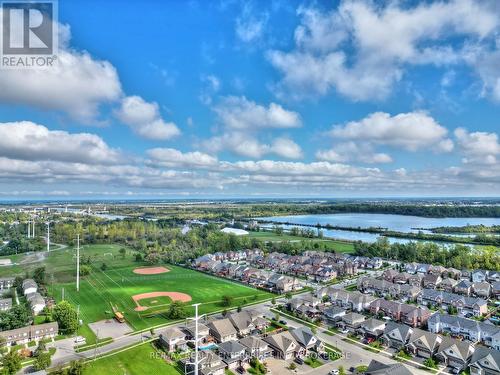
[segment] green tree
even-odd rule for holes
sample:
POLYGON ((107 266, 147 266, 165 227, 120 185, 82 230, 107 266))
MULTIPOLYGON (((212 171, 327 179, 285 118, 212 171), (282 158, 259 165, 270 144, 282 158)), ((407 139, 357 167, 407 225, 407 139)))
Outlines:
POLYGON ((53 318, 58 322, 60 330, 64 333, 69 334, 75 332, 78 326, 78 320, 77 313, 74 307, 67 301, 61 301, 54 307, 53 312, 53 318))
POLYGON ((70 364, 69 368, 67 370, 67 375, 83 375, 84 373, 85 365, 83 361, 71 361, 70 364))
POLYGON ((272 297, 271 301, 272 305, 275 305, 276 304, 276 300, 275 297, 272 297))
POLYGON ((426 366, 430 368, 436 369, 437 368, 437 364, 435 360, 432 358, 428 358, 422 363, 426 366))
POLYGON ((46 269, 45 266, 43 266, 35 269, 33 273, 33 280, 39 284, 45 284, 46 273, 46 269))
POLYGON ((169 306, 169 307, 167 311, 167 315, 169 319, 181 319, 186 318, 187 314, 184 303, 180 301, 173 301, 169 306))
POLYGON ((8 353, 4 355, 1 362, 3 367, 3 371, 2 374, 8 375, 12 375, 17 373, 21 368, 22 367, 21 362, 21 358, 17 351, 13 350, 8 353))
POLYGON ((119 252, 121 255, 123 260, 125 258, 126 254, 126 249, 124 248, 120 248, 119 252))
POLYGON ((339 366, 338 371, 339 369, 339 375, 346 375, 345 370, 343 366, 339 366))
POLYGON ((231 306, 233 299, 232 297, 228 295, 223 295, 225 296, 222 296, 221 304, 223 307, 227 307, 231 306))
POLYGON ((85 264, 80 266, 80 276, 86 276, 90 274, 92 270, 91 266, 85 264))
POLYGON ((107 269, 107 267, 106 263, 102 263, 102 264, 100 268, 102 271, 106 271, 107 269))
POLYGON ((35 361, 33 366, 36 371, 44 370, 48 368, 51 364, 51 356, 49 352, 40 352, 36 357, 35 361))

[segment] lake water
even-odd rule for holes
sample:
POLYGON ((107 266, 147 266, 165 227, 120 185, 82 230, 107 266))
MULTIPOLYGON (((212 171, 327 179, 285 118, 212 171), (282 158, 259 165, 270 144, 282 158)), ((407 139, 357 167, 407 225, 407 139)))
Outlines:
MULTIPOLYGON (((412 216, 387 214, 372 214, 353 213, 349 214, 304 215, 278 216, 259 218, 261 220, 292 223, 298 225, 304 224, 313 225, 318 223, 322 225, 330 224, 334 226, 359 228, 380 227, 395 231, 404 232, 418 232, 417 228, 430 228, 442 226, 464 226, 468 224, 475 225, 500 225, 500 218, 432 218, 412 216)), ((378 234, 351 231, 322 229, 324 236, 328 237, 351 240, 359 240, 367 242, 375 242, 379 236, 378 234)), ((390 242, 408 242, 408 240, 396 238, 389 238, 390 242)), ((285 225, 283 229, 289 229, 295 225, 285 225)), ((272 227, 272 225, 264 225, 262 226, 272 227)))

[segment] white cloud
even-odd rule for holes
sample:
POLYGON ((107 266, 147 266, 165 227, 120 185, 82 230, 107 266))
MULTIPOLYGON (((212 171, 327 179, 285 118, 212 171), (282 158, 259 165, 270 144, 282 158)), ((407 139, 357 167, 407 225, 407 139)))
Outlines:
POLYGON ((0 157, 15 159, 35 161, 52 161, 75 162, 93 164, 116 164, 121 158, 119 151, 110 148, 101 138, 96 135, 87 133, 80 133, 72 134, 65 131, 54 130, 50 130, 44 126, 26 121, 20 122, 0 123, 0 157))
POLYGON ((258 104, 243 97, 238 97, 230 96, 222 99, 221 101, 214 109, 221 123, 227 128, 239 130, 248 130, 252 131, 264 128, 275 128, 279 129, 294 128, 300 127, 302 124, 300 116, 297 112, 290 111, 285 109, 280 105, 275 103, 270 103, 268 107, 258 104))
POLYGON ((170 122, 168 123, 163 120, 160 114, 158 104, 154 102, 150 103, 138 96, 130 96, 123 99, 121 106, 116 112, 116 116, 124 123, 130 127, 135 133, 145 138, 155 140, 168 140, 180 134, 180 131, 176 125, 170 122))
POLYGON ((218 166, 218 161, 216 157, 198 151, 182 153, 181 151, 170 148, 155 148, 153 149, 147 150, 147 154, 153 159, 148 164, 152 166, 191 168, 208 168, 218 166))
POLYGON ((116 69, 108 62, 93 59, 87 52, 78 52, 71 50, 61 50, 58 54, 58 62, 54 67, 45 69, 5 70, 0 70, 0 101, 9 103, 33 106, 47 110, 56 110, 64 112, 77 119, 86 122, 92 121, 98 114, 99 106, 104 103, 112 103, 119 99, 122 93, 121 86, 116 69))
POLYGON ((277 90, 278 95, 297 97, 312 94, 326 94, 332 89, 353 100, 377 100, 386 98, 391 92, 394 84, 400 80, 408 66, 424 64, 443 65, 467 61, 469 51, 467 47, 454 48, 453 37, 463 36, 476 43, 493 34, 500 22, 490 2, 478 2, 471 0, 453 0, 446 2, 423 3, 410 7, 404 6, 399 2, 378 3, 355 0, 340 1, 338 8, 330 12, 324 12, 314 8, 300 8, 298 13, 302 21, 295 31, 295 48, 287 52, 275 50, 267 52, 269 60, 284 76, 277 90))
POLYGON ((271 152, 279 156, 289 159, 299 159, 303 157, 303 153, 301 147, 296 143, 292 140, 288 138, 278 138, 274 140, 270 149, 271 152))
POLYGON ((354 142, 348 142, 335 145, 332 149, 326 150, 318 150, 316 153, 316 159, 333 162, 341 162, 356 161, 369 164, 388 163, 393 161, 390 155, 383 153, 377 153, 373 151, 373 147, 366 143, 362 143, 358 144, 354 142))
POLYGON ((201 92, 199 96, 200 101, 205 105, 210 105, 212 102, 212 97, 220 90, 221 86, 221 81, 217 76, 213 75, 201 75, 201 81, 203 85, 201 92))
POLYGON ((497 158, 500 153, 500 145, 497 133, 477 132, 469 132, 463 128, 459 128, 455 130, 455 136, 460 149, 465 156, 463 160, 464 163, 475 164, 497 164, 497 158))
POLYGON ((334 137, 369 142, 374 144, 400 147, 410 151, 415 151, 421 149, 432 149, 436 151, 451 151, 452 145, 452 141, 446 138, 447 133, 447 129, 439 124, 430 116, 423 112, 417 112, 403 113, 393 116, 387 113, 379 112, 371 114, 359 121, 353 121, 343 125, 335 125, 329 133, 334 137))
POLYGON ((254 42, 260 39, 263 35, 266 24, 268 20, 268 15, 265 13, 258 15, 255 14, 252 8, 250 3, 244 3, 242 14, 236 18, 236 24, 235 29, 237 37, 242 41, 246 43, 254 42))

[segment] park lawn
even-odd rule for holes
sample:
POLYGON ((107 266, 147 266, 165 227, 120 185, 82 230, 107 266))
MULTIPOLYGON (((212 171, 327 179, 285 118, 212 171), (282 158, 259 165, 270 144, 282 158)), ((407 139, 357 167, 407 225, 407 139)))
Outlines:
POLYGON ((151 375, 180 375, 181 373, 173 366, 167 363, 159 356, 155 356, 155 350, 151 344, 147 343, 104 358, 97 359, 96 361, 88 363, 83 373, 85 375, 142 375, 146 374, 151 375))
POLYGON ((279 235, 273 232, 267 231, 261 231, 259 232, 249 232, 249 238, 255 238, 264 241, 276 242, 287 241, 294 242, 307 241, 311 241, 315 243, 320 243, 325 246, 327 250, 334 251, 342 253, 354 253, 354 244, 348 241, 336 240, 325 238, 311 238, 299 236, 293 236, 286 233, 279 235))
MULTIPOLYGON (((100 268, 99 262, 93 262, 91 274, 81 278, 80 291, 76 292, 75 282, 51 283, 48 288, 49 292, 57 301, 61 300, 64 292, 64 298, 76 306, 80 306, 80 318, 86 323, 93 322, 113 317, 113 308, 122 312, 132 329, 139 330, 166 323, 168 319, 162 314, 168 307, 169 299, 165 297, 157 297, 149 299, 149 304, 152 308, 142 312, 135 311, 136 305, 132 299, 133 295, 155 291, 178 292, 186 293, 192 297, 192 303, 201 303, 200 313, 208 313, 224 309, 221 304, 222 296, 226 295, 232 297, 232 303, 230 307, 251 303, 270 298, 272 294, 219 278, 188 269, 172 265, 166 265, 170 272, 154 275, 138 275, 132 272, 136 268, 145 264, 135 263, 129 260, 127 266, 122 266, 121 259, 116 267, 108 261, 108 267, 104 272, 100 268), (159 304, 151 304, 155 299, 159 304)), ((148 300, 141 300, 140 305, 148 307, 148 300)), ((189 305, 188 312, 192 314, 193 310, 189 305)))

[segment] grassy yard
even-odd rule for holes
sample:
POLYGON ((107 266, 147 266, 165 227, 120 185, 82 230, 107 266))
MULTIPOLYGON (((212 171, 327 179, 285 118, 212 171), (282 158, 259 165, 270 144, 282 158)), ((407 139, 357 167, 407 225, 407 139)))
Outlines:
POLYGON ((333 250, 337 252, 344 253, 354 253, 354 247, 353 243, 346 241, 328 239, 310 238, 298 236, 294 236, 284 233, 283 235, 279 235, 273 232, 265 231, 260 232, 250 232, 248 237, 259 239, 265 241, 277 242, 282 241, 293 241, 297 242, 302 241, 311 241, 320 243, 325 245, 328 250, 333 250))
POLYGON ((152 375, 180 375, 180 372, 173 366, 165 362, 157 353, 152 345, 148 343, 108 357, 99 359, 94 362, 88 363, 84 371, 84 375, 141 375, 145 374, 152 375))

